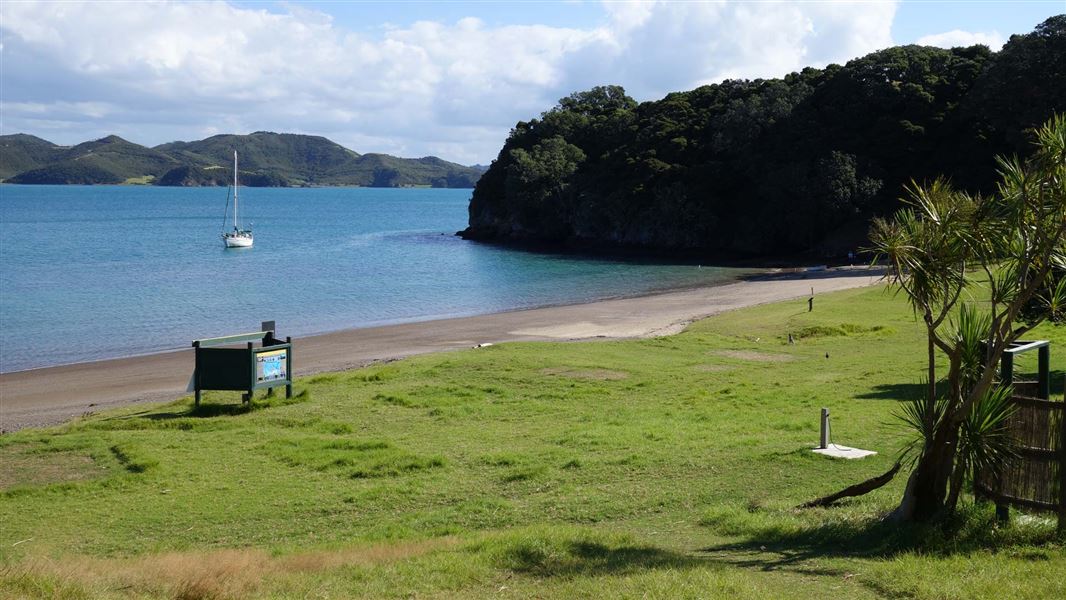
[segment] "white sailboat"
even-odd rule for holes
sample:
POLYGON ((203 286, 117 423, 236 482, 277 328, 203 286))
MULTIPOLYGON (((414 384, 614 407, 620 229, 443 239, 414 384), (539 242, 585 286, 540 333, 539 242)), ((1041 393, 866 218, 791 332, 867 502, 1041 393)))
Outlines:
MULTIPOLYGON (((241 248, 252 247, 253 243, 253 235, 251 229, 242 229, 239 224, 238 217, 238 161, 237 152, 234 150, 234 172, 233 195, 233 231, 224 231, 221 235, 226 248, 241 248)), ((222 227, 225 228, 225 221, 222 227)))

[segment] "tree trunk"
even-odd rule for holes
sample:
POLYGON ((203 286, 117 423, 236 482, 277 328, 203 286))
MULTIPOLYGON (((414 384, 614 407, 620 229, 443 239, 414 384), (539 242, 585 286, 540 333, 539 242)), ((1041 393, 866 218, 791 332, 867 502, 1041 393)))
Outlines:
POLYGON ((896 520, 907 521, 929 521, 941 514, 944 508, 950 479, 953 475, 958 435, 958 424, 954 419, 946 418, 937 428, 929 447, 922 453, 910 478, 901 503, 891 517, 896 520))
POLYGON ((828 506, 843 498, 860 496, 880 488, 890 482, 901 468, 901 463, 897 462, 889 471, 860 483, 848 487, 836 493, 802 504, 797 508, 807 508, 828 506))
MULTIPOLYGON (((932 318, 931 313, 927 312, 926 316, 927 330, 927 394, 928 406, 931 408, 936 397, 936 350, 934 341, 935 333, 935 328, 932 327, 932 318)), ((926 417, 931 419, 931 414, 926 417)))
POLYGON ((958 502, 965 479, 965 475, 968 469, 965 460, 958 458, 951 478, 948 496, 946 503, 947 510, 953 512, 957 509, 958 502))

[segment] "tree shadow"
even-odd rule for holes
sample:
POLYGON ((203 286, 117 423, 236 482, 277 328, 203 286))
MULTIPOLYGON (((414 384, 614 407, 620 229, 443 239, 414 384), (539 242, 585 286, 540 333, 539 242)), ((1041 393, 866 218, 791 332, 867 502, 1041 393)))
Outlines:
MULTIPOLYGON (((902 551, 904 547, 895 538, 899 526, 882 521, 870 521, 858 524, 845 522, 820 525, 796 530, 769 527, 752 532, 749 538, 743 541, 701 548, 698 552, 716 561, 746 568, 755 568, 765 571, 792 569, 809 572, 796 566, 816 558, 848 557, 853 558, 887 558, 902 551)), ((809 574, 838 575, 829 571, 809 574)))
POLYGON ((582 540, 569 542, 561 545, 523 542, 515 544, 505 551, 503 558, 507 568, 515 572, 541 577, 567 577, 581 575, 610 575, 625 574, 640 570, 685 568, 707 564, 707 559, 651 546, 633 545, 614 546, 594 541, 582 540))
MULTIPOLYGON (((854 396, 859 399, 868 399, 910 401, 924 397, 927 387, 924 383, 917 382, 913 383, 903 383, 881 384, 873 386, 873 390, 854 396)), ((938 396, 943 396, 948 392, 947 382, 937 382, 936 388, 938 396)))
POLYGON ((903 553, 918 553, 934 556, 948 556, 971 553, 980 550, 1004 551, 1014 547, 1032 547, 1059 543, 1060 539, 1053 525, 1042 528, 1018 529, 1000 526, 995 516, 994 505, 985 504, 961 506, 956 515, 939 522, 921 524, 899 523, 885 519, 852 520, 836 519, 805 527, 783 525, 754 528, 743 541, 712 546, 700 549, 699 554, 713 561, 739 567, 771 571, 780 569, 815 575, 841 575, 830 569, 813 569, 807 563, 813 559, 840 558, 890 559, 903 553))
POLYGON ((851 277, 869 277, 873 276, 884 277, 887 272, 886 267, 876 266, 868 268, 857 267, 851 268, 838 268, 815 271, 797 270, 791 270, 775 273, 757 273, 739 276, 739 280, 756 281, 812 280, 831 279, 851 277))
MULTIPOLYGON (((923 382, 907 383, 878 384, 871 391, 856 395, 857 399, 871 399, 909 401, 924 397, 926 386, 923 382)), ((1052 400, 1059 399, 1063 396, 1066 376, 1066 371, 1053 369, 1050 373, 1050 396, 1052 400)), ((939 381, 936 386, 938 397, 944 397, 948 391, 947 381, 939 381)), ((1027 381, 1036 381, 1037 377, 1035 373, 1016 373, 1017 378, 1027 381)))

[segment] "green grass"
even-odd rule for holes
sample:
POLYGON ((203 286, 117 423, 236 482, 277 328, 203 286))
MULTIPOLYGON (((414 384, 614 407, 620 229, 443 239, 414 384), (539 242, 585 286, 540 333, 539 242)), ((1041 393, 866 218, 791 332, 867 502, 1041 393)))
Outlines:
MULTIPOLYGON (((188 400, 94 415, 58 428, 0 436, 0 596, 69 598, 130 597, 454 597, 989 598, 1066 596, 1066 554, 1050 520, 1038 516, 997 528, 990 507, 968 508, 957 522, 934 528, 884 526, 877 518, 897 503, 905 478, 837 508, 797 511, 794 506, 889 469, 903 438, 891 415, 899 400, 916 394, 923 371, 923 333, 902 299, 875 288, 824 295, 810 314, 804 300, 756 307, 700 321, 680 335, 657 339, 579 343, 519 343, 434 355, 300 380, 298 398, 261 397, 243 408, 236 394, 209 394, 199 411, 188 400), (880 452, 867 460, 837 461, 812 454, 820 407, 832 410, 834 441, 880 452)), ((1033 334, 1066 349, 1066 330, 1045 327, 1033 334)), ((1059 395, 1066 350, 1051 352, 1059 395)))
POLYGON ((144 175, 140 176, 127 178, 123 181, 123 184, 128 185, 150 185, 154 181, 155 177, 154 175, 144 175))

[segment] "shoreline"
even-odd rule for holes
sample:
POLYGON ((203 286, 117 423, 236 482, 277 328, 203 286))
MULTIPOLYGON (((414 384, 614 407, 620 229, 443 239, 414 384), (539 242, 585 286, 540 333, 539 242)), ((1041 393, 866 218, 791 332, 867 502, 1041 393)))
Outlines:
MULTIPOLYGON (((731 282, 588 302, 345 330, 294 339, 294 375, 300 377, 331 371, 342 371, 414 355, 516 341, 568 341, 653 337, 678 333, 693 321, 738 308, 808 296, 812 285, 816 294, 870 285, 881 280, 882 271, 863 268, 817 270, 760 274, 731 282)), ((0 374, 0 432, 59 424, 84 414, 132 404, 168 401, 184 397, 193 367, 191 348, 137 356, 32 369, 0 374)))
MULTIPOLYGON (((733 278, 726 278, 710 282, 683 284, 651 289, 644 291, 605 296, 593 299, 584 299, 510 308, 486 313, 429 315, 412 319, 401 319, 340 328, 315 331, 291 337, 295 339, 305 340, 333 334, 380 328, 422 324, 434 322, 483 317, 534 310, 593 304, 601 302, 639 298, 697 289, 707 289, 765 277, 775 277, 805 271, 801 268, 785 267, 781 268, 753 268, 751 273, 739 275, 733 278)), ((0 383, 5 376, 43 370, 82 365, 88 365, 177 353, 187 350, 190 346, 182 346, 151 350, 141 353, 108 357, 93 360, 43 365, 7 371, 0 371, 0 383)), ((805 272, 813 274, 817 273, 817 267, 805 272)), ((739 267, 725 267, 733 270, 739 267)), ((718 264, 710 268, 718 268, 718 264)))

